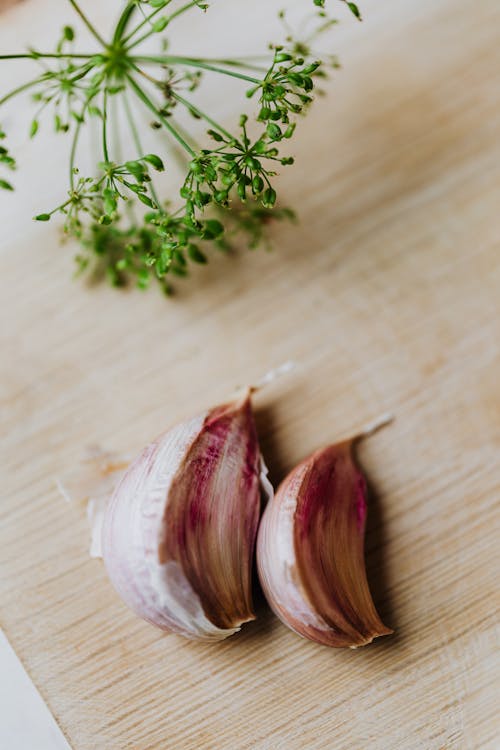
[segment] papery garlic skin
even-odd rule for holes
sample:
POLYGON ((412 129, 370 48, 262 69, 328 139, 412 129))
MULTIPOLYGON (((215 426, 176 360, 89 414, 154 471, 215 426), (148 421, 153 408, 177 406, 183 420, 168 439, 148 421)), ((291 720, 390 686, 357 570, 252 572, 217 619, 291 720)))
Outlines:
POLYGON ((260 581, 269 604, 280 619, 300 636, 334 647, 357 647, 371 642, 375 637, 392 633, 380 620, 371 597, 366 576, 364 557, 364 537, 367 507, 365 479, 355 464, 352 453, 352 440, 317 451, 295 468, 284 480, 264 512, 259 529, 257 544, 257 561, 260 581))
POLYGON ((252 562, 260 510, 260 456, 249 392, 240 399, 211 410, 171 429, 148 446, 129 468, 114 493, 105 514, 102 539, 105 564, 112 583, 126 603, 140 616, 161 628, 197 640, 220 640, 234 634, 244 622, 254 619, 251 596, 252 562))

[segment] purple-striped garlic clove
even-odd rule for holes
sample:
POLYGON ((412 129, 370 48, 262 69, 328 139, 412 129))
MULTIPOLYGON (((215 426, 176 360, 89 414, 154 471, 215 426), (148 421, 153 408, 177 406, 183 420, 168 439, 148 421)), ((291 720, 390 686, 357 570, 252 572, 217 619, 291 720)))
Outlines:
POLYGON ((353 459, 353 440, 320 449, 302 462, 287 476, 266 508, 260 524, 257 543, 257 560, 259 576, 266 597, 275 614, 289 627, 301 636, 322 644, 334 647, 358 647, 369 643, 376 637, 393 633, 380 620, 371 597, 366 575, 364 555, 364 539, 367 508, 365 479, 353 459))
POLYGON ((128 606, 144 619, 163 629, 197 640, 221 640, 237 632, 242 624, 254 618, 251 591, 252 562, 260 511, 260 455, 249 391, 241 399, 215 408, 173 428, 151 443, 131 465, 116 489, 105 512, 102 536, 103 556, 111 582, 128 606))

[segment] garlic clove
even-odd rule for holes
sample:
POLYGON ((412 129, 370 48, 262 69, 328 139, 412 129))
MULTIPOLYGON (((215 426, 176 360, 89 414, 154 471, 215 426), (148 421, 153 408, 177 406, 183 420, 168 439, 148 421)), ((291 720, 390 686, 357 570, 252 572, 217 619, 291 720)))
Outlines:
POLYGON ((236 632, 244 622, 254 619, 251 592, 252 561, 260 512, 260 483, 261 461, 249 390, 238 400, 212 409, 169 430, 148 446, 126 471, 105 512, 102 537, 103 556, 110 579, 125 602, 140 616, 161 628, 198 640, 220 640, 236 632))
POLYGON ((367 508, 365 479, 353 459, 353 440, 319 449, 300 464, 287 476, 266 508, 260 524, 257 543, 257 560, 259 576, 267 600, 278 617, 300 636, 334 647, 358 647, 369 643, 376 637, 392 633, 380 620, 371 597, 366 575, 364 556, 364 537, 367 508))

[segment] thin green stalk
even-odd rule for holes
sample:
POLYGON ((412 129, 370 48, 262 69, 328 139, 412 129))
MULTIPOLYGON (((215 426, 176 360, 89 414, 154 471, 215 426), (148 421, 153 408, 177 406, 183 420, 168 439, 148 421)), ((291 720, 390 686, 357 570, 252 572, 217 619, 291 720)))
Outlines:
POLYGON ((91 62, 81 66, 68 80, 72 83, 74 83, 82 79, 95 67, 95 63, 91 62))
POLYGON ((64 202, 54 209, 48 212, 48 216, 52 216, 63 209, 72 202, 72 198, 70 198, 64 202))
POLYGON ((121 41, 126 29, 129 22, 133 14, 137 8, 137 3, 134 1, 128 3, 121 15, 119 20, 116 26, 113 38, 113 43, 115 44, 121 41))
MULTIPOLYGON (((113 102, 115 103, 113 115, 114 115, 114 127, 116 131, 117 149, 117 155, 119 163, 123 163, 122 147, 120 133, 120 124, 118 121, 118 108, 116 98, 113 98, 113 102)), ((135 124, 133 121, 126 91, 124 90, 122 94, 122 102, 125 112, 126 118, 132 131, 132 136, 135 143, 133 128, 135 128, 135 124)), ((138 224, 133 201, 128 200, 125 205, 125 209, 131 226, 138 224)))
POLYGON ((105 162, 109 162, 109 152, 107 140, 107 118, 108 114, 107 109, 107 98, 108 96, 106 87, 104 90, 103 95, 102 130, 102 140, 103 154, 105 162))
MULTIPOLYGON (((236 59, 228 58, 200 58, 190 57, 188 59, 211 64, 224 65, 232 67, 242 68, 259 72, 267 72, 268 68, 267 66, 258 65, 249 62, 245 62, 245 58, 236 59)), ((262 59, 266 59, 265 55, 262 59)))
MULTIPOLYGON (((70 196, 67 200, 55 208, 48 212, 48 215, 51 216, 59 212, 67 206, 71 204, 74 200, 74 196, 70 196)), ((95 199, 95 194, 87 194, 79 193, 79 198, 86 198, 91 200, 95 199)), ((95 185, 97 189, 101 184, 102 184, 106 177, 102 177, 95 185)))
POLYGON ((44 81, 44 75, 38 78, 28 82, 14 89, 10 92, 0 99, 0 106, 7 102, 10 99, 21 93, 26 90, 44 81))
POLYGON ((139 156, 144 156, 137 127, 134 121, 130 105, 128 98, 125 92, 123 92, 123 99, 124 107, 127 119, 131 132, 134 143, 137 149, 140 153, 139 156))
POLYGON ((121 135, 121 130, 119 126, 118 115, 118 102, 117 97, 112 97, 110 108, 111 116, 112 134, 115 146, 116 160, 119 164, 122 164, 124 160, 121 135))
MULTIPOLYGON (((173 19, 179 16, 191 8, 198 5, 198 0, 192 0, 190 2, 180 8, 169 16, 168 17, 168 24, 170 24, 173 19)), ((153 27, 142 36, 126 48, 129 50, 139 45, 153 34, 156 33, 153 27)))
POLYGON ((199 5, 199 0, 190 0, 192 1, 188 3, 180 8, 169 16, 169 23, 175 18, 181 15, 188 10, 193 7, 199 5))
POLYGON ((36 110, 33 116, 33 121, 37 121, 45 108, 51 103, 50 99, 44 101, 43 102, 40 107, 36 110))
MULTIPOLYGON (((124 108, 134 143, 138 153, 138 157, 140 158, 144 156, 144 152, 136 124, 134 120, 131 108, 128 99, 124 92, 123 98, 124 108)), ((153 184, 152 181, 149 186, 151 191, 151 195, 159 208, 162 206, 153 184)))
POLYGON ((41 59, 45 58, 58 59, 64 59, 68 58, 73 59, 79 58, 80 59, 88 59, 94 57, 95 53, 88 54, 78 53, 80 54, 72 53, 48 53, 30 52, 32 53, 12 54, 8 54, 0 55, 0 60, 19 59, 41 59))
POLYGON ((107 47, 106 43, 99 33, 80 8, 75 0, 69 0, 70 3, 75 11, 79 16, 88 29, 96 39, 103 47, 107 47))
MULTIPOLYGON (((181 136, 187 144, 192 138, 191 134, 187 131, 170 115, 169 120, 171 125, 181 136)), ((186 164, 185 151, 182 149, 178 149, 178 144, 174 144, 172 150, 173 155, 182 169, 186 169, 186 164)), ((131 60, 131 65, 138 74, 144 77, 156 86, 160 85, 161 82, 145 73, 145 71, 138 67, 131 60)), ((198 151, 200 147, 196 144, 198 151)))
MULTIPOLYGON (((177 144, 172 144, 172 153, 179 167, 183 171, 187 170, 188 160, 183 149, 179 148, 177 144)), ((178 122, 171 115, 170 120, 175 128, 188 143, 189 139, 194 144, 194 148, 199 151, 201 147, 195 141, 191 134, 178 122)))
POLYGON ((161 81, 155 78, 148 74, 136 65, 135 64, 135 63, 131 61, 131 66, 137 73, 156 86, 160 86, 161 85, 161 81))
MULTIPOLYGON (((187 144, 189 140, 193 140, 191 134, 186 130, 170 115, 170 123, 174 129, 178 132, 187 144)), ((185 150, 177 150, 177 145, 174 144, 172 152, 177 161, 180 165, 182 169, 186 169, 185 150), (183 154, 185 158, 182 158, 183 154)), ((152 78, 132 62, 132 66, 137 73, 145 77, 157 86, 160 82, 152 78)), ((199 146, 195 144, 196 148, 199 150, 199 146)))
POLYGON ((76 155, 81 129, 86 112, 92 100, 97 94, 97 92, 88 97, 84 103, 80 114, 80 118, 77 122, 73 138, 70 154, 69 170, 70 180, 70 185, 72 192, 74 189, 74 172, 76 155))
POLYGON ((215 129, 224 135, 228 140, 233 141, 234 139, 233 135, 222 126, 214 120, 207 114, 175 92, 172 92, 172 96, 187 109, 199 117, 203 119, 215 129))
POLYGON ((195 152, 189 145, 161 113, 158 108, 151 100, 131 75, 127 73, 126 77, 132 89, 136 95, 155 115, 158 119, 177 141, 182 145, 185 150, 189 152, 191 156, 195 156, 195 152))
POLYGON ((82 122, 77 122, 74 133, 73 138, 70 154, 69 172, 70 182, 70 187, 71 191, 74 191, 74 170, 75 164, 76 154, 79 138, 81 127, 82 122))
POLYGON ((166 0, 164 4, 156 9, 142 20, 123 40, 123 44, 125 44, 139 31, 155 16, 169 4, 173 0, 166 0))
POLYGON ((262 80, 235 71, 227 70, 218 66, 212 65, 196 58, 190 58, 175 56, 164 56, 151 55, 147 56, 135 56, 132 58, 133 62, 169 64, 169 63, 183 65, 211 71, 247 81, 254 84, 261 84, 262 80))

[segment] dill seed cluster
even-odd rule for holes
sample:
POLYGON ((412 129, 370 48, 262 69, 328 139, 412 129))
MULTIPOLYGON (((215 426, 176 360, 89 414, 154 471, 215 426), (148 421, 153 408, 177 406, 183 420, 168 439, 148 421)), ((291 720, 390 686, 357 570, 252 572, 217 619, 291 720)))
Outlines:
MULTIPOLYGON (((0 97, 0 112, 12 98, 28 93, 37 109, 29 125, 29 137, 38 136, 49 111, 55 132, 70 135, 69 186, 65 199, 56 207, 34 217, 43 223, 60 213, 64 218, 64 233, 79 240, 78 269, 95 277, 106 276, 115 287, 133 281, 139 288, 146 289, 155 278, 167 294, 171 291, 171 275, 186 276, 190 262, 206 264, 210 245, 224 251, 230 248, 236 237, 243 235, 251 249, 266 241, 266 229, 271 219, 293 218, 292 210, 278 206, 274 180, 280 168, 294 164, 287 148, 295 132, 297 117, 305 113, 327 68, 339 65, 333 56, 317 57, 312 50, 317 37, 337 22, 324 11, 324 0, 313 0, 317 7, 298 38, 281 11, 285 38, 282 44, 270 44, 265 58, 202 58, 168 54, 167 34, 175 31, 175 20, 188 12, 206 12, 208 4, 195 0, 182 4, 172 0, 133 0, 125 4, 110 41, 104 38, 75 0, 67 0, 99 46, 97 52, 78 52, 75 28, 66 24, 52 54, 32 49, 22 54, 0 55, 1 62, 28 58, 41 67, 40 74, 0 97), (232 131, 196 105, 193 94, 208 75, 231 77, 240 81, 247 98, 255 103, 250 134, 248 113, 241 115, 232 131), (163 200, 154 181, 175 156, 181 155, 185 175, 175 201, 163 200), (93 122, 99 133, 100 149, 92 176, 81 174, 78 164, 82 131, 93 122), (159 145, 155 153, 146 153, 142 143, 143 127, 137 118, 137 104, 143 108, 159 145), (200 144, 178 119, 182 109, 207 126, 205 142, 200 144), (142 44, 154 36, 159 37, 162 51, 158 54, 142 53, 142 44), (126 161, 121 155, 126 128, 135 151, 126 161)), ((13 191, 12 173, 17 164, 6 144, 6 134, 0 125, 0 190, 13 191)), ((356 4, 341 0, 357 18, 361 18, 356 4)))

